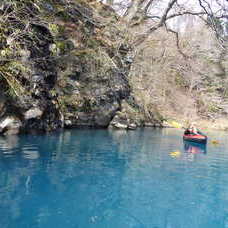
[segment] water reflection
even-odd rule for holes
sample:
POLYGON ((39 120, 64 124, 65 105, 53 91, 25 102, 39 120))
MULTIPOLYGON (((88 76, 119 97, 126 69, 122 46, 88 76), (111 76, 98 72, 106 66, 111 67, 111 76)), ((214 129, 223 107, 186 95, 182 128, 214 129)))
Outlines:
POLYGON ((88 220, 91 224, 98 223, 104 213, 103 208, 107 207, 106 211, 112 208, 112 205, 119 201, 119 197, 121 179, 125 163, 123 159, 120 159, 117 152, 119 147, 118 140, 113 141, 112 134, 106 131, 80 131, 67 131, 50 135, 34 135, 6 138, 0 138, 0 214, 5 218, 0 220, 0 227, 8 228, 9 227, 54 227, 56 220, 50 219, 54 216, 60 219, 61 227, 88 227, 88 220), (7 153, 11 153, 12 157, 6 156, 7 153), (26 219, 27 216, 32 219, 26 219), (74 223, 70 224, 73 219, 74 223))
POLYGON ((0 137, 0 151, 1 151, 5 154, 6 154, 10 153, 9 154, 13 152, 16 147, 17 149, 18 143, 18 136, 16 135, 8 135, 10 136, 0 137))
POLYGON ((207 153, 206 146, 207 145, 203 144, 191 142, 184 141, 184 148, 185 152, 193 154, 205 154, 207 153))
POLYGON ((51 227, 84 228, 102 228, 149 227, 222 228, 219 223, 228 213, 228 168, 227 163, 228 159, 227 148, 221 148, 222 143, 215 147, 213 152, 204 157, 206 150, 205 146, 189 143, 185 144, 183 149, 182 132, 169 129, 160 130, 124 131, 86 130, 67 131, 44 136, 22 136, 14 138, 0 138, 0 228, 47 228, 51 227), (13 153, 11 157, 6 156, 5 151, 13 153), (191 220, 191 225, 185 222, 191 220), (170 150, 173 156, 170 158, 170 150), (220 225, 214 227, 214 223, 220 225))
POLYGON ((28 141, 28 142, 21 140, 24 138, 16 135, 11 135, 4 137, 0 137, 0 157, 2 156, 6 158, 8 157, 12 157, 17 156, 22 157, 26 159, 32 159, 32 160, 40 158, 39 157, 39 148, 36 144, 29 140, 28 141))

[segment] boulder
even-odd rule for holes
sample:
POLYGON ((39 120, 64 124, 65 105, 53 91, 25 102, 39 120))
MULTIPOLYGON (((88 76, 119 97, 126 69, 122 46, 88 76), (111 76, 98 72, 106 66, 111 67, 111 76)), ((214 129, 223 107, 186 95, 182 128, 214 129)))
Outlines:
POLYGON ((37 107, 35 107, 30 109, 24 113, 24 117, 26 120, 34 118, 40 118, 42 115, 43 113, 44 112, 37 107))
POLYGON ((112 119, 119 108, 119 104, 116 102, 112 103, 114 104, 108 104, 102 107, 101 108, 100 112, 95 116, 95 125, 101 127, 107 127, 112 119))
POLYGON ((134 123, 132 123, 128 125, 128 129, 130 130, 134 130, 137 129, 137 125, 134 123))
POLYGON ((71 120, 68 119, 64 121, 64 126, 67 128, 72 127, 73 124, 71 120))
POLYGON ((144 125, 144 127, 155 127, 155 124, 150 122, 145 122, 144 125))
POLYGON ((116 122, 118 123, 114 123, 111 125, 113 128, 120 129, 128 129, 128 125, 120 123, 116 122))
POLYGON ((21 119, 20 121, 17 117, 11 116, 7 116, 9 117, 3 118, 0 122, 0 134, 7 135, 11 135, 18 134, 20 131, 20 127, 21 129, 22 125, 21 119))
POLYGON ((124 115, 123 114, 122 112, 117 112, 115 116, 111 122, 109 126, 109 128, 115 129, 119 129, 134 130, 137 128, 137 124, 133 122, 124 115))

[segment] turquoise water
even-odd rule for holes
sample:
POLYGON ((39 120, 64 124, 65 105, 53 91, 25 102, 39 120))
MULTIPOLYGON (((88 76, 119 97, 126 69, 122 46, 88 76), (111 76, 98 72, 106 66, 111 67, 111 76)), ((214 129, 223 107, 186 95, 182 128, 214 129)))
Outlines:
POLYGON ((132 131, 80 130, 73 130, 42 136, 14 136, 6 138, 0 138, 0 228, 123 228, 222 228, 228 227, 228 147, 226 142, 228 134, 224 133, 209 134, 210 139, 219 140, 219 144, 214 145, 209 141, 206 148, 191 144, 184 145, 182 139, 182 131, 173 129, 154 130, 150 129, 132 131))

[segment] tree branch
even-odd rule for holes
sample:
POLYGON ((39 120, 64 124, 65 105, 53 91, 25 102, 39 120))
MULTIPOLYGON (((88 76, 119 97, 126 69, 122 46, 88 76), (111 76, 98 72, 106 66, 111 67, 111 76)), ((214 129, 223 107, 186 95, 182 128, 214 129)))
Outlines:
POLYGON ((176 40, 176 44, 178 52, 186 59, 188 59, 191 57, 187 55, 181 50, 180 46, 179 33, 175 31, 170 28, 168 28, 166 22, 165 24, 166 30, 169 32, 173 33, 175 36, 176 40))
POLYGON ((143 10, 145 15, 147 15, 149 9, 152 4, 152 2, 155 0, 149 0, 147 4, 146 5, 143 10))
POLYGON ((174 4, 178 1, 176 0, 171 0, 168 5, 165 11, 160 19, 159 23, 155 26, 152 27, 143 35, 135 42, 135 45, 139 45, 140 44, 146 39, 150 36, 150 34, 157 30, 158 28, 162 27, 165 23, 167 19, 167 16, 170 11, 173 8, 174 4))
POLYGON ((177 13, 171 15, 167 17, 167 20, 171 19, 178 16, 189 15, 195 16, 204 15, 207 13, 203 12, 194 12, 188 11, 185 11, 177 13))

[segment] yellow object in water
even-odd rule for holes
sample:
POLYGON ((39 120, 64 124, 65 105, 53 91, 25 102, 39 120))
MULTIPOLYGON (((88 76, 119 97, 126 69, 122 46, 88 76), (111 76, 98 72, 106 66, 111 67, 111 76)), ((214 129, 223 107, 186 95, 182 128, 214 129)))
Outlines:
POLYGON ((171 152, 170 155, 172 157, 180 157, 181 153, 180 151, 173 151, 175 152, 171 152))
POLYGON ((211 140, 211 143, 215 145, 218 145, 219 144, 218 140, 211 140))
POLYGON ((172 127, 178 128, 182 128, 182 125, 179 123, 175 121, 171 121, 170 124, 172 127))

